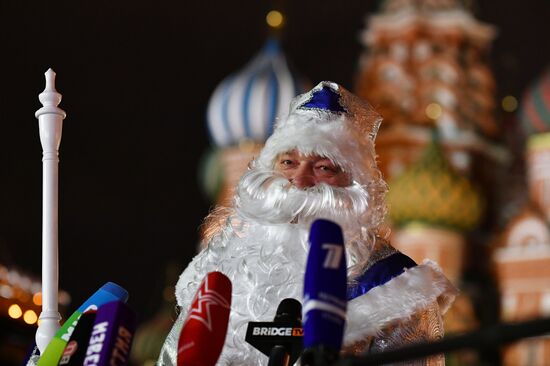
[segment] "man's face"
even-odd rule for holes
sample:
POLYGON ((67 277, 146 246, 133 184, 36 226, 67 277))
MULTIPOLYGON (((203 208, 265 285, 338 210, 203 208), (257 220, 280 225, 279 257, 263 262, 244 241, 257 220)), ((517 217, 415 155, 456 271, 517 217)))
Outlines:
POLYGON ((332 186, 343 187, 348 187, 351 183, 351 179, 349 174, 343 171, 339 166, 335 164, 328 158, 315 155, 306 156, 295 150, 281 154, 277 157, 275 165, 275 170, 284 176, 296 187, 302 189, 312 187, 320 183, 325 183, 332 186))

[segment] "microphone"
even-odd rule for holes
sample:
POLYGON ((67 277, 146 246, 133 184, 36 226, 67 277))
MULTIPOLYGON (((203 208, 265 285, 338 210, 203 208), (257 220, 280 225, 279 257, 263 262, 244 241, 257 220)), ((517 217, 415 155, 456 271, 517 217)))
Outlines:
POLYGON ((228 277, 219 272, 210 272, 205 276, 189 310, 186 320, 181 331, 178 343, 177 366, 214 366, 222 351, 227 331, 231 304, 232 284, 228 277))
POLYGON ((273 322, 249 322, 245 341, 270 358, 269 359, 268 366, 284 365, 282 366, 292 365, 297 361, 303 348, 302 338, 303 334, 301 323, 301 315, 302 307, 299 301, 291 298, 288 298, 281 301, 277 309, 275 317, 273 322))
POLYGON ((307 261, 304 284, 304 352, 301 358, 301 365, 328 365, 333 363, 338 357, 341 348, 346 318, 347 300, 346 296, 347 288, 347 274, 345 252, 342 230, 336 223, 320 219, 313 222, 309 236, 310 248, 307 261))
POLYGON ((123 288, 116 284, 111 282, 107 282, 80 306, 67 320, 60 328, 45 349, 38 362, 37 366, 49 366, 58 365, 61 357, 74 330, 77 325, 82 314, 88 310, 97 308, 105 303, 118 300, 127 301, 128 297, 128 292, 123 288))
POLYGON ((136 315, 123 301, 113 301, 101 306, 97 312, 90 336, 84 359, 81 365, 86 366, 122 366, 127 364, 129 359, 131 346, 136 326, 136 315))
POLYGON ((61 366, 82 366, 88 344, 96 316, 96 310, 91 310, 86 312, 80 317, 79 321, 66 346, 58 365, 61 366))

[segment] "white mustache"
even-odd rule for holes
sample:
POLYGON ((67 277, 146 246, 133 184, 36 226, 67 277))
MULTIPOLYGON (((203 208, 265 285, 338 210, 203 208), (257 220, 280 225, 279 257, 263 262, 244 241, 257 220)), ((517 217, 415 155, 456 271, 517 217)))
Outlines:
POLYGON ((365 188, 356 182, 347 187, 337 187, 322 183, 303 189, 298 188, 286 178, 277 172, 255 168, 245 173, 238 186, 236 198, 236 208, 245 218, 252 219, 274 224, 290 222, 294 220, 302 220, 311 216, 322 217, 339 221, 352 219, 356 220, 365 214, 369 205, 369 194, 365 188))

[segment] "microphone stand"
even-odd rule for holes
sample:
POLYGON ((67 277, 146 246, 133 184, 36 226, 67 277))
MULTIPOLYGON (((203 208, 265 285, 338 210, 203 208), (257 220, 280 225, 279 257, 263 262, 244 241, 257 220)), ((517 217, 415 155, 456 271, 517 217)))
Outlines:
POLYGON ((285 347, 281 345, 276 345, 271 349, 269 357, 268 366, 289 366, 290 356, 287 351, 285 347))
POLYGON ((333 349, 325 346, 318 346, 318 347, 306 349, 301 356, 300 360, 301 366, 328 366, 332 365, 337 361, 339 357, 339 353, 333 349))

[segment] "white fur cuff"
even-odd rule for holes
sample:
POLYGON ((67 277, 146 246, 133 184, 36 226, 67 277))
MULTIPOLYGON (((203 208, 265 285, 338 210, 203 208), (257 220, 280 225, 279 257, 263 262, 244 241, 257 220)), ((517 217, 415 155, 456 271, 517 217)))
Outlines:
POLYGON ((352 300, 348 304, 346 329, 344 337, 344 345, 349 346, 368 337, 378 335, 382 329, 395 322, 408 319, 415 313, 427 307, 437 301, 442 315, 448 310, 458 292, 454 285, 445 277, 440 268, 435 262, 426 259, 423 264, 406 270, 405 272, 382 285, 374 288, 367 293, 352 300))

